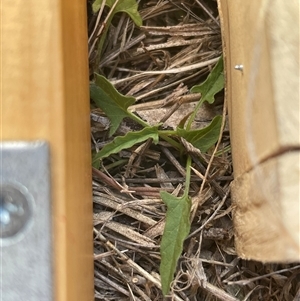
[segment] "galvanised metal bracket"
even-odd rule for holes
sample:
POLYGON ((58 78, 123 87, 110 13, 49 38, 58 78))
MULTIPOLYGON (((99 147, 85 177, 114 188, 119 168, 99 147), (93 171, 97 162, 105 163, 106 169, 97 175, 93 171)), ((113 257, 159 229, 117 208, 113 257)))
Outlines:
POLYGON ((48 143, 41 141, 33 142, 0 142, 0 149, 0 299, 7 301, 25 300, 32 301, 53 301, 52 254, 51 200, 50 189, 50 169, 49 148, 48 143))

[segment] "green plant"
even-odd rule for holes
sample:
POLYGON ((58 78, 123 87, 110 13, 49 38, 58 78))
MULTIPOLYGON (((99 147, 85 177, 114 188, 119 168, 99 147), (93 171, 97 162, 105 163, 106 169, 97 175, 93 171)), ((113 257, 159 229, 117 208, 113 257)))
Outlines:
POLYGON ((104 43, 105 42, 108 30, 113 18, 117 13, 122 12, 128 14, 133 21, 137 26, 142 26, 142 19, 137 10, 138 6, 136 1, 134 0, 95 0, 92 6, 94 14, 99 11, 103 4, 109 7, 110 10, 103 24, 103 30, 99 39, 97 53, 97 57, 96 62, 99 63, 104 43))
MULTIPOLYGON (((128 111, 128 107, 134 103, 135 98, 121 95, 107 79, 101 75, 95 74, 95 82, 90 84, 90 94, 96 105, 102 109, 111 121, 111 126, 109 134, 113 135, 124 118, 127 116, 144 127, 141 131, 127 133, 125 136, 117 137, 111 142, 104 146, 93 158, 93 162, 94 166, 99 166, 99 161, 124 149, 129 148, 138 143, 143 142, 151 138, 155 144, 161 139, 168 141, 176 147, 182 150, 185 148, 182 145, 175 142, 174 138, 183 138, 204 153, 215 144, 219 136, 221 127, 222 120, 221 116, 216 116, 206 128, 195 130, 190 129, 192 123, 196 115, 195 112, 189 117, 186 127, 181 126, 174 130, 161 130, 159 124, 155 126, 151 126, 134 114, 128 111)), ((167 208, 166 222, 164 231, 161 242, 161 262, 160 271, 163 295, 166 295, 169 291, 171 282, 173 278, 179 256, 182 252, 183 247, 183 243, 189 232, 190 228, 190 222, 189 218, 190 214, 191 202, 189 195, 189 188, 191 172, 191 157, 187 154, 186 173, 186 180, 184 194, 180 197, 176 197, 166 192, 161 192, 161 197, 167 208)), ((214 103, 214 95, 222 89, 224 85, 223 70, 223 59, 222 56, 204 83, 193 87, 190 91, 197 92, 201 92, 202 96, 196 108, 197 111, 204 101, 214 103)))

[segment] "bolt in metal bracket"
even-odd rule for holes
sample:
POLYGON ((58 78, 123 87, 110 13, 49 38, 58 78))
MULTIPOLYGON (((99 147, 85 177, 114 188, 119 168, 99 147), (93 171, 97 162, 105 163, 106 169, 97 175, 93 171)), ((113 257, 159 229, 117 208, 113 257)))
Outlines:
POLYGON ((0 280, 0 295, 2 300, 11 301, 19 300, 42 301, 53 301, 52 256, 52 238, 51 215, 50 180, 49 148, 47 142, 37 141, 35 142, 0 142, 0 280))

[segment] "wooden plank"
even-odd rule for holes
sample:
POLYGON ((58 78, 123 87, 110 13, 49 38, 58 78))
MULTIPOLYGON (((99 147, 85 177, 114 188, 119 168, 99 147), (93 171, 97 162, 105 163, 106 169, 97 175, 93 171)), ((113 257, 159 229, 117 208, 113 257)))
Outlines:
POLYGON ((267 261, 293 261, 300 260, 300 193, 299 189, 300 177, 300 148, 299 63, 299 2, 296 0, 285 2, 279 0, 269 1, 261 1, 239 0, 235 1, 219 0, 219 8, 221 20, 226 72, 226 96, 228 101, 234 173, 235 179, 232 186, 232 196, 236 210, 234 217, 237 251, 241 257, 267 261), (243 71, 235 70, 235 65, 243 65, 243 71))
POLYGON ((1 5, 1 98, 1 140, 24 140, 29 141, 39 139, 47 140, 50 144, 53 207, 54 247, 54 280, 56 301, 77 300, 93 300, 93 275, 92 212, 90 157, 89 113, 88 72, 86 14, 86 2, 78 0, 66 0, 24 1, 18 0, 14 1, 2 0, 1 5))

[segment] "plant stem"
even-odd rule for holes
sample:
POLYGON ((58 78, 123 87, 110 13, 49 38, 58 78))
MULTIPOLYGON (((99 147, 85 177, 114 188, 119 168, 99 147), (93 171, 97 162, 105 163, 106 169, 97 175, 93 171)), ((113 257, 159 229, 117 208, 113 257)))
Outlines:
POLYGON ((191 127, 192 123, 194 120, 199 109, 202 104, 203 103, 201 97, 196 107, 191 115, 188 120, 187 127, 186 125, 186 130, 189 131, 191 127))
POLYGON ((159 131, 159 136, 164 140, 174 147, 174 148, 180 150, 178 151, 182 151, 182 145, 171 138, 166 134, 162 133, 165 131, 159 131))
POLYGON ((150 127, 150 125, 146 122, 134 114, 128 111, 129 115, 130 113, 130 118, 136 122, 144 127, 150 127))
POLYGON ((159 135, 176 135, 177 133, 177 131, 171 130, 160 130, 158 131, 159 135))
POLYGON ((98 53, 98 56, 96 60, 96 66, 98 66, 100 62, 101 58, 101 55, 104 43, 105 42, 109 27, 110 27, 110 25, 115 13, 115 9, 119 1, 120 0, 116 0, 112 6, 106 18, 103 23, 103 27, 104 29, 102 32, 102 36, 99 41, 97 55, 98 53))

